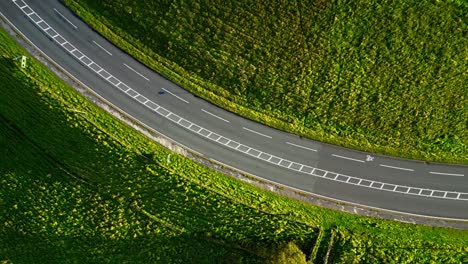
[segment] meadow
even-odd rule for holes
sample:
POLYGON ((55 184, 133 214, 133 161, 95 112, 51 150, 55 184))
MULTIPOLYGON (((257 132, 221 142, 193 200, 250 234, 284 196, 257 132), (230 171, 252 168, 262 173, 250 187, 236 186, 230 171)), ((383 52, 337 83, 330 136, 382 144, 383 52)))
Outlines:
POLYGON ((140 61, 192 92, 224 108, 267 125, 321 141, 366 151, 422 160, 468 164, 467 93, 468 24, 466 18, 468 7, 465 1, 381 1, 377 3, 358 1, 291 1, 198 1, 62 0, 65 4, 100 33, 140 61))
POLYGON ((0 263, 109 263, 135 262, 150 263, 290 263, 292 257, 299 263, 345 262, 356 260, 365 263, 426 263, 430 262, 461 263, 468 257, 468 231, 414 225, 351 215, 321 208, 267 192, 214 171, 169 151, 113 117, 93 104, 32 58, 28 58, 28 66, 23 70, 18 62, 11 59, 19 55, 28 55, 4 31, 0 30, 0 155, 0 263), (166 162, 171 153, 171 163, 166 162))

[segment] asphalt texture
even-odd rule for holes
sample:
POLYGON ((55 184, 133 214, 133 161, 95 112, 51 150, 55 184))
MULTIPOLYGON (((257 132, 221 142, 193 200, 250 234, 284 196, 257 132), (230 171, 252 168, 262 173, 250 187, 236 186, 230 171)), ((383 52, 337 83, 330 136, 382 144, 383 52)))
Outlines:
POLYGON ((401 159, 357 151, 302 138, 256 123, 224 110, 195 96, 146 67, 110 43, 78 18, 57 0, 30 1, 20 0, 2 0, 0 4, 1 14, 36 46, 67 71, 114 105, 148 126, 208 158, 213 159, 248 173, 307 192, 347 202, 406 213, 435 217, 468 220, 468 167, 460 165, 437 164, 401 159))

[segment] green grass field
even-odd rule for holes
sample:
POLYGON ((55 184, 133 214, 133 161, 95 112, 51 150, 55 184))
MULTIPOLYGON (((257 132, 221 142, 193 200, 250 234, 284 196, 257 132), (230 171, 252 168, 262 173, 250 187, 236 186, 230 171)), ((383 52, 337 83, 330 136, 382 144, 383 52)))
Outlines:
MULTIPOLYGON (((356 261, 366 263, 463 263, 468 253, 468 231, 426 227, 356 216, 315 207, 268 192, 230 178, 168 151, 114 118, 88 101, 33 59, 29 59, 27 68, 23 69, 11 59, 25 53, 4 31, 0 30, 0 190, 0 263, 111 263, 133 262, 156 263, 261 263, 293 257, 304 260, 304 255, 311 256, 319 264, 327 254, 331 263, 356 261), (170 164, 166 164, 168 154, 172 154, 170 164)), ((290 258, 283 263, 292 263, 290 258)))
POLYGON ((265 124, 315 139, 357 149, 417 159, 468 164, 468 116, 467 59, 468 55, 467 22, 468 5, 462 1, 382 1, 373 4, 363 1, 251 1, 198 1, 62 0, 73 10, 99 32, 144 63, 193 92, 208 100, 232 111, 265 124))

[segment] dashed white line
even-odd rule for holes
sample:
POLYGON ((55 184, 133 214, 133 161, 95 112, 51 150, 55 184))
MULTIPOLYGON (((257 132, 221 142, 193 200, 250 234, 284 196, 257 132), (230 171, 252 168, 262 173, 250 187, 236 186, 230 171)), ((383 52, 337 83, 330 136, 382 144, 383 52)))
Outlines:
POLYGON ((461 174, 448 173, 436 172, 428 172, 431 174, 441 175, 454 176, 459 176, 461 177, 465 175, 461 174))
POLYGON ((399 167, 382 164, 379 164, 379 166, 385 167, 389 168, 402 170, 409 171, 415 171, 412 169, 399 167))
POLYGON ((304 149, 312 151, 317 152, 317 150, 313 149, 303 146, 295 144, 290 142, 286 142, 286 144, 290 145, 304 149))
POLYGON ((134 69, 125 63, 123 63, 124 65, 125 66, 129 69, 131 70, 143 78, 148 81, 150 81, 149 79, 140 73, 138 72, 134 69))
POLYGON ((334 154, 332 154, 332 156, 340 158, 354 161, 364 163, 366 162, 363 160, 356 159, 348 157, 338 155, 334 154))
POLYGON ((55 8, 54 7, 54 11, 59 15, 70 24, 76 29, 78 29, 78 27, 76 26, 62 14, 55 8))
POLYGON ((266 135, 262 133, 258 132, 254 130, 248 129, 250 128, 242 127, 243 129, 253 133, 257 134, 261 136, 266 137, 271 139, 272 137, 268 135, 266 135))
POLYGON ((216 115, 203 109, 200 110, 204 112, 205 112, 205 113, 210 115, 221 120, 225 122, 228 122, 229 124, 230 121, 216 115))
POLYGON ((161 88, 162 90, 168 93, 182 101, 186 103, 190 103, 188 101, 171 92, 164 88, 161 88))
POLYGON ((95 41, 93 40, 92 42, 107 53, 108 54, 111 56, 112 56, 112 53, 107 50, 95 41))

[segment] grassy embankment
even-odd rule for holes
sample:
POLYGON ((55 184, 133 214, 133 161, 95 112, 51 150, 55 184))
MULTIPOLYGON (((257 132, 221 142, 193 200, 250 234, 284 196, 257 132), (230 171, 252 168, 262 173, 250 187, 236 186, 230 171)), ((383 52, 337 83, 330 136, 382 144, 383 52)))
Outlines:
POLYGON ((330 143, 372 152, 417 159, 468 164, 468 111, 467 64, 468 48, 466 15, 468 6, 464 1, 387 1, 371 4, 364 1, 345 2, 333 1, 213 1, 206 2, 189 1, 63 0, 76 13, 107 38, 147 65, 196 94, 227 109, 271 126, 330 143))
POLYGON ((278 248, 291 240, 308 252, 312 252, 319 262, 327 254, 332 261, 360 260, 369 263, 427 263, 431 261, 446 263, 460 263, 467 259, 468 235, 467 231, 419 226, 361 217, 327 210, 295 201, 261 190, 218 173, 175 154, 148 139, 89 102, 33 59, 28 60, 28 67, 22 70, 12 58, 25 53, 4 31, 0 30, 0 257, 0 261, 16 263, 120 262, 181 263, 243 262, 250 263, 261 262, 278 255, 278 248), (172 154, 170 164, 166 164, 168 154, 172 154), (318 244, 314 242, 317 237, 321 238, 318 244), (314 243, 319 246, 313 250, 314 243))

